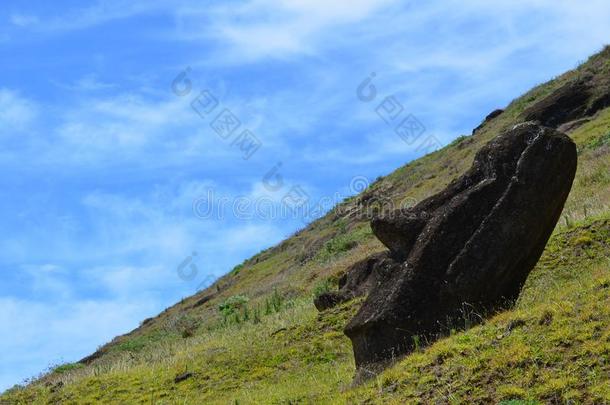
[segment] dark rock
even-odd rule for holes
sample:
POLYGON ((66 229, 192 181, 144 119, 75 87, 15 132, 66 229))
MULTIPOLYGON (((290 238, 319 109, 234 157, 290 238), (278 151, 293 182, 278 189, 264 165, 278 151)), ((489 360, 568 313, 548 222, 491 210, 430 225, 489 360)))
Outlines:
POLYGON ((551 127, 557 127, 561 124, 583 117, 586 110, 587 101, 591 95, 591 88, 589 84, 583 80, 579 82, 570 82, 556 90, 524 111, 523 115, 526 120, 534 120, 551 127))
POLYGON ((314 305, 318 311, 323 311, 327 309, 331 308, 340 304, 340 303, 348 301, 351 298, 339 292, 326 292, 321 294, 314 298, 314 305))
POLYGON ((143 321, 142 321, 141 325, 143 326, 148 325, 152 323, 153 323, 154 319, 155 318, 147 318, 143 321))
POLYGON ((51 388, 50 386, 50 391, 51 393, 55 393, 62 389, 64 385, 65 384, 61 381, 60 381, 55 384, 52 384, 51 388))
POLYGON ((373 286, 375 286, 380 278, 397 264, 390 256, 389 252, 383 252, 372 255, 352 265, 342 277, 339 281, 339 291, 323 293, 314 299, 314 304, 319 311, 322 311, 357 297, 366 295, 373 286))
POLYGON ((586 115, 591 116, 601 110, 606 108, 606 107, 610 106, 610 92, 608 92, 595 97, 594 96, 590 102, 590 107, 587 108, 586 115))
POLYGON ((505 111, 502 109, 496 109, 486 116, 483 122, 472 131, 472 136, 476 133, 484 126, 489 122, 503 113, 505 111))
POLYGON ((604 92, 597 94, 594 86, 592 85, 593 79, 589 78, 581 80, 569 82, 559 88, 541 100, 528 107, 523 113, 524 119, 530 121, 536 121, 548 127, 558 128, 563 124, 591 116, 602 109, 610 106, 610 93, 604 92))
POLYGON ((542 316, 539 320, 538 324, 542 326, 547 326, 551 324, 553 320, 553 313, 549 311, 545 311, 542 316))
POLYGON ((527 325, 527 323, 525 320, 521 319, 517 319, 510 321, 506 328, 506 332, 509 333, 514 330, 518 328, 520 328, 527 325))
POLYGON ((193 377, 195 373, 191 372, 186 372, 176 376, 174 380, 174 383, 177 384, 186 380, 193 377))
POLYGON ((282 332, 287 331, 287 328, 283 327, 281 328, 280 328, 271 333, 270 336, 274 336, 282 332))
POLYGON ((464 318, 464 307, 476 314, 485 314, 510 305, 518 295, 529 273, 538 261, 559 218, 573 182, 577 164, 576 146, 565 134, 531 123, 524 123, 494 139, 479 151, 470 170, 440 193, 423 201, 411 209, 396 211, 374 219, 371 224, 374 233, 390 250, 392 263, 383 274, 376 274, 375 284, 361 308, 344 330, 352 341, 356 364, 360 375, 412 350, 415 340, 430 342, 464 318))
POLYGON ((217 293, 212 293, 205 295, 196 301, 191 307, 192 308, 196 308, 204 305, 210 301, 217 296, 217 293))
POLYGON ((489 121, 497 117, 503 113, 505 111, 502 109, 497 109, 488 114, 488 115, 485 119, 485 121, 489 121))
POLYGON ((568 133, 573 131, 586 123, 591 121, 593 119, 590 117, 585 117, 576 120, 567 122, 559 126, 557 129, 559 132, 568 133))

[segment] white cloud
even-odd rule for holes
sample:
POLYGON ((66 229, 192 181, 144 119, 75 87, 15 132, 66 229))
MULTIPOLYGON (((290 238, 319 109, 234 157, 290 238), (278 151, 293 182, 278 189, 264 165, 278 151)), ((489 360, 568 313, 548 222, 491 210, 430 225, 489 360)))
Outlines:
POLYGON ((175 272, 172 272, 172 268, 166 268, 162 266, 134 267, 136 266, 121 266, 107 267, 103 266, 82 270, 78 276, 83 277, 85 283, 95 286, 113 297, 123 299, 140 295, 150 295, 157 294, 164 289, 166 290, 175 289, 180 282, 175 272))
POLYGON ((282 57, 294 55, 315 53, 316 46, 326 41, 322 34, 336 26, 359 22, 371 16, 382 7, 395 2, 395 0, 339 0, 331 2, 316 0, 309 1, 301 0, 251 0, 242 2, 229 2, 219 5, 200 7, 187 6, 177 9, 177 13, 181 37, 185 39, 199 39, 203 36, 223 41, 231 46, 234 52, 231 56, 239 60, 267 57, 282 57), (200 28, 202 19, 206 21, 207 28, 203 33, 200 28))
POLYGON ((18 27, 25 27, 33 25, 38 23, 39 21, 38 17, 36 16, 20 14, 11 14, 10 19, 11 23, 18 27))
POLYGON ((23 13, 15 13, 10 16, 11 23, 20 28, 29 28, 34 30, 48 33, 57 32, 63 32, 84 29, 103 24, 113 20, 122 19, 141 14, 161 9, 170 5, 170 2, 162 1, 153 2, 147 1, 134 0, 127 3, 120 0, 99 0, 91 5, 69 9, 60 14, 34 15, 27 15, 23 13))
POLYGON ((127 300, 71 300, 31 301, 6 296, 0 298, 0 323, 12 333, 0 333, 0 348, 3 365, 0 371, 0 392, 8 388, 26 378, 33 377, 50 365, 62 362, 75 361, 91 353, 96 347, 109 341, 120 331, 125 332, 137 326, 141 320, 159 310, 158 304, 140 295, 127 300))
POLYGON ((159 280, 172 281, 169 285, 177 286, 176 269, 185 257, 196 251, 201 261, 206 262, 201 267, 202 274, 221 275, 246 257, 283 239, 292 226, 280 217, 276 222, 263 220, 255 215, 254 199, 250 197, 247 217, 240 217, 239 208, 235 208, 235 194, 209 183, 186 182, 163 191, 137 197, 95 192, 84 197, 83 203, 94 222, 91 226, 93 235, 90 246, 83 246, 82 242, 71 241, 75 248, 79 244, 86 257, 138 257, 142 265, 136 266, 97 266, 86 274, 96 274, 104 284, 110 286, 110 290, 117 290, 121 279, 132 280, 138 278, 140 284, 128 282, 138 290, 156 289, 159 280), (198 218, 193 211, 193 202, 200 197, 209 197, 208 190, 213 190, 211 196, 214 213, 205 219, 198 218), (221 207, 218 202, 224 196, 229 203, 221 207))
POLYGON ((9 134, 27 129, 34 120, 37 114, 37 106, 31 101, 23 97, 17 92, 6 89, 0 88, 0 135, 5 134, 9 134))
POLYGON ((141 198, 122 195, 94 192, 83 197, 83 205, 95 219, 92 225, 99 240, 95 241, 101 249, 115 257, 132 254, 140 254, 155 260, 160 264, 170 264, 192 249, 196 242, 196 237, 193 233, 191 228, 194 218, 184 218, 180 212, 174 211, 173 206, 180 203, 190 208, 190 201, 175 195, 171 196, 172 201, 166 206, 146 196, 141 198))
POLYGON ((82 163, 89 163, 120 159, 146 158, 155 153, 164 153, 170 157, 174 151, 178 153, 175 157, 188 155, 190 153, 201 153, 201 147, 210 137, 201 135, 200 129, 205 127, 202 122, 183 100, 167 98, 156 100, 134 94, 123 93, 111 97, 95 98, 83 98, 77 107, 63 111, 60 124, 55 131, 57 138, 51 146, 53 153, 46 153, 51 158, 57 155, 57 149, 64 149, 69 153, 63 153, 64 158, 68 157, 82 163))
POLYGON ((376 63, 385 62, 383 58, 374 58, 373 54, 389 55, 391 60, 403 58, 407 68, 427 68, 446 65, 464 69, 474 65, 483 68, 512 50, 531 46, 554 47, 554 52, 569 54, 580 47, 585 49, 609 36, 610 29, 606 23, 610 17, 610 7, 605 0, 597 0, 587 3, 587 7, 567 0, 510 1, 506 0, 491 3, 478 0, 463 1, 453 0, 412 4, 390 0, 342 0, 331 2, 320 0, 307 1, 303 0, 244 0, 203 7, 193 2, 184 2, 182 6, 175 8, 178 24, 179 38, 194 40, 209 38, 222 43, 221 51, 211 59, 217 64, 221 61, 239 63, 270 58, 285 58, 303 56, 319 56, 323 50, 332 51, 356 44, 376 63), (480 40, 494 38, 500 32, 504 32, 493 49, 479 49, 480 43, 472 43, 473 56, 464 53, 477 31, 482 29, 480 40), (443 47, 433 46, 439 40, 444 42, 443 47), (416 49, 415 54, 407 52, 416 49), (471 28, 472 33, 464 33, 471 28))
MULTIPOLYGON (((210 169, 220 170, 223 166, 232 171, 236 165, 246 163, 238 146, 230 144, 237 136, 225 140, 217 135, 210 125, 215 116, 224 108, 230 108, 242 123, 238 133, 246 128, 254 132, 263 143, 262 149, 268 153, 278 147, 284 147, 286 139, 281 139, 276 114, 264 105, 258 105, 259 99, 227 97, 228 102, 219 98, 221 103, 211 115, 202 118, 192 109, 190 103, 196 95, 180 98, 170 94, 148 94, 141 92, 118 93, 111 90, 110 95, 81 95, 57 111, 53 119, 56 123, 51 129, 36 133, 38 142, 30 145, 37 157, 37 161, 55 165, 77 164, 81 167, 94 167, 112 162, 123 163, 145 162, 148 169, 159 164, 163 166, 197 164, 205 161, 210 169), (261 130, 261 123, 271 124, 261 130)), ((54 111, 54 107, 48 105, 47 112, 54 111)))
POLYGON ((53 264, 44 264, 40 265, 22 265, 21 267, 25 275, 29 276, 29 281, 28 285, 33 294, 39 294, 42 296, 52 296, 62 300, 70 297, 73 293, 72 288, 66 277, 68 275, 67 271, 60 266, 53 264))
POLYGON ((112 83, 107 83, 99 79, 98 75, 91 73, 80 78, 72 83, 65 84, 63 83, 54 83, 59 87, 73 91, 82 92, 90 92, 116 89, 118 86, 112 83))

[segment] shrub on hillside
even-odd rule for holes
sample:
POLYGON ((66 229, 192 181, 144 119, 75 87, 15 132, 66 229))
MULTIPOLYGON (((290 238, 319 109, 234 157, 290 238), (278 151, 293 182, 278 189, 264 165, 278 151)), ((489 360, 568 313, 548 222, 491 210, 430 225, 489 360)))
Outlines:
POLYGON ((52 372, 56 374, 63 374, 69 371, 75 370, 77 369, 84 368, 84 365, 80 363, 67 363, 54 367, 56 368, 53 368, 52 372))
POLYGON ((218 306, 219 311, 225 320, 229 319, 233 315, 237 314, 246 307, 249 300, 248 298, 242 295, 236 295, 230 297, 218 306))
POLYGON ((318 298, 319 296, 332 290, 333 288, 333 283, 328 279, 324 279, 317 283, 313 289, 313 293, 314 299, 318 298))

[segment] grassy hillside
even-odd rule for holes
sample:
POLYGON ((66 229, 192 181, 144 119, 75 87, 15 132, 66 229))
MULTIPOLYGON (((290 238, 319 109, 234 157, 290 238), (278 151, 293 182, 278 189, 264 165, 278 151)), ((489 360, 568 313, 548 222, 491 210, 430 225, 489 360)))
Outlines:
MULTIPOLYGON (((485 124, 475 135, 460 138, 444 149, 411 163, 378 180, 362 194, 347 200, 323 217, 284 242, 249 259, 211 287, 175 305, 129 334, 117 338, 81 363, 62 365, 25 387, 17 387, 0 396, 0 402, 28 403, 241 403, 491 403, 513 400, 530 400, 545 403, 610 403, 610 108, 598 110, 590 120, 568 132, 579 146, 579 165, 577 177, 561 221, 538 266, 532 273, 516 307, 464 332, 457 331, 430 346, 421 341, 421 348, 363 387, 349 388, 354 371, 350 342, 342 333, 343 326, 359 307, 357 300, 320 314, 312 307, 312 295, 332 287, 350 264, 384 248, 372 235, 362 210, 374 208, 379 198, 390 198, 397 203, 417 201, 436 193, 469 167, 477 150, 494 136, 522 121, 524 114, 567 83, 586 81, 603 93, 610 80, 610 49, 606 49, 578 68, 536 88, 510 104, 502 115, 485 124)), ((464 321, 466 328, 477 321, 477 314, 466 314, 464 321)))

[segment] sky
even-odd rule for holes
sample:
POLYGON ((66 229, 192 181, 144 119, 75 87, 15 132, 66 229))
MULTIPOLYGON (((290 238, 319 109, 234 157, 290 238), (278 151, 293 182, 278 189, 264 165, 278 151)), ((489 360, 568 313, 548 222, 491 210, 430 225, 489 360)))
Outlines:
POLYGON ((0 215, 0 392, 56 364, 77 361, 114 337, 138 326, 140 322, 205 286, 247 258, 291 235, 336 203, 407 162, 471 132, 489 112, 505 105, 528 89, 574 67, 610 41, 610 3, 605 0, 582 2, 555 0, 432 0, 425 2, 389 0, 231 0, 220 2, 184 0, 28 1, 3 0, 0 4, 0 215))

